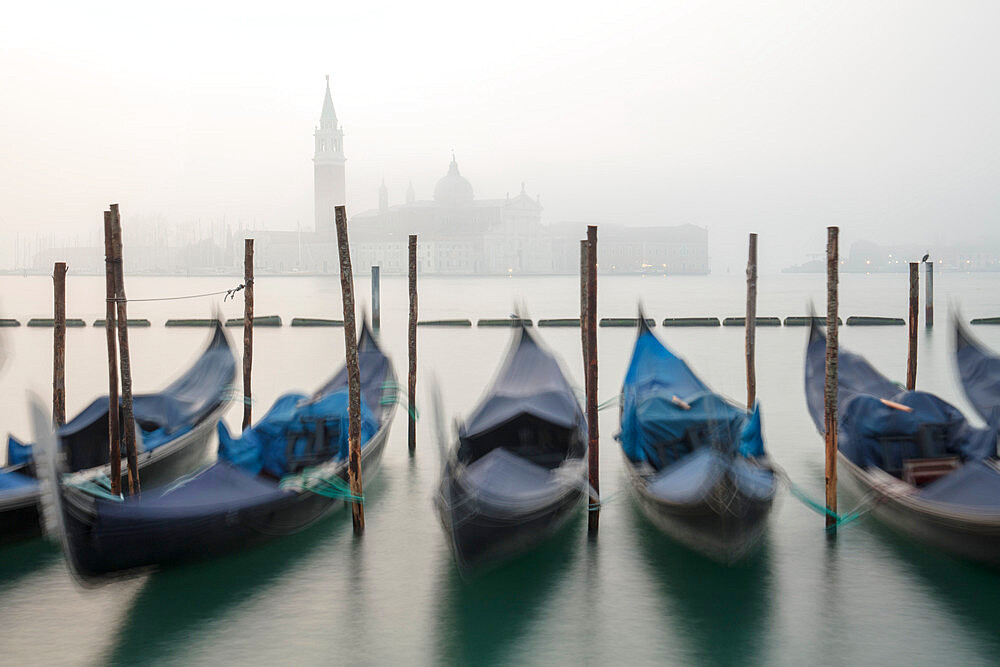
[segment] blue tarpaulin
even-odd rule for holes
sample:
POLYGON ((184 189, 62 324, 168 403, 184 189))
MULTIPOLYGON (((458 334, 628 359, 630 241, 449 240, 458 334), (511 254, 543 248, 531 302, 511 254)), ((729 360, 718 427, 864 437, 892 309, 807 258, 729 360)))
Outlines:
POLYGON ((702 445, 747 456, 761 456, 764 452, 759 412, 757 408, 750 414, 710 390, 690 369, 685 362, 668 350, 649 329, 643 326, 636 343, 623 385, 622 428, 618 436, 626 456, 634 462, 647 461, 655 468, 669 465, 702 445))
MULTIPOLYGON (((291 393, 280 397, 260 421, 240 437, 232 437, 222 422, 218 424, 219 440, 219 458, 230 462, 253 474, 257 474, 262 470, 277 478, 300 469, 305 463, 313 464, 324 460, 346 457, 348 453, 348 391, 341 390, 312 400, 302 394, 291 393), (318 442, 318 429, 321 425, 323 433, 318 442)), ((366 402, 362 400, 360 440, 363 445, 378 431, 378 422, 366 402)))

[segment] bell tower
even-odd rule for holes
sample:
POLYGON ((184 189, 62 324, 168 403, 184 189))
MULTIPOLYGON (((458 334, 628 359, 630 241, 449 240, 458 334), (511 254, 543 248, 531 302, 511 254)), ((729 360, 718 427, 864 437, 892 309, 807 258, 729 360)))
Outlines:
POLYGON ((343 151, 343 132, 336 115, 330 90, 329 75, 327 75, 325 96, 322 108, 319 125, 314 133, 315 144, 314 163, 315 231, 333 233, 335 229, 334 218, 334 206, 346 205, 345 184, 345 168, 346 158, 343 151))

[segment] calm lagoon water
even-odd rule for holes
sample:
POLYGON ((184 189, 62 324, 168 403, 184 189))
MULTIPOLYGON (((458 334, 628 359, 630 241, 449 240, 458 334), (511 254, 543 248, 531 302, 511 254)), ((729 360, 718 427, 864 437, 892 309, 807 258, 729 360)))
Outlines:
MULTIPOLYGON (((557 538, 519 560, 468 581, 459 577, 430 503, 440 464, 430 419, 419 421, 417 455, 407 454, 405 413, 399 410, 379 479, 367 484, 367 534, 355 540, 345 511, 294 537, 218 560, 81 590, 68 574, 59 552, 39 539, 0 549, 0 654, 6 664, 178 663, 527 664, 995 664, 1000 650, 1000 574, 914 546, 866 517, 844 528, 833 542, 825 536, 822 518, 782 492, 760 552, 737 568, 720 567, 671 543, 645 521, 629 496, 617 446, 615 409, 601 412, 601 484, 605 500, 598 539, 588 541, 583 510, 557 538)), ((758 329, 758 390, 769 452, 813 497, 823 497, 822 442, 808 418, 802 387, 806 327, 758 329)), ((576 316, 578 280, 568 276, 539 278, 421 278, 421 319, 503 317, 518 308, 534 318, 576 316)), ((633 316, 640 300, 651 317, 743 315, 744 277, 735 274, 704 277, 600 277, 599 316, 633 316)), ((433 375, 441 388, 449 416, 468 413, 492 375, 510 336, 504 329, 419 329, 419 408, 433 375)), ((258 417, 280 393, 317 388, 343 360, 343 330, 285 328, 255 331, 254 392, 258 417)), ((150 318, 154 326, 130 331, 136 390, 156 389, 185 367, 205 342, 205 330, 163 328, 167 317, 241 316, 242 301, 198 300, 130 304, 129 316, 150 318)), ((951 363, 950 304, 961 305, 964 318, 1000 315, 1000 275, 942 273, 936 276, 937 328, 920 332, 919 387, 938 393, 969 413, 951 363)), ((51 330, 20 328, 0 331, 6 362, 0 374, 5 390, 0 412, 6 431, 28 437, 26 391, 51 396, 51 330)), ((740 400, 745 392, 742 328, 656 330, 713 387, 740 400)), ((341 317, 339 280, 335 277, 263 278, 255 284, 258 315, 341 317)), ((90 326, 67 333, 67 408, 70 416, 106 390, 104 332, 90 326)), ((906 316, 907 278, 901 275, 841 276, 841 315, 906 316)), ((825 278, 820 275, 767 275, 760 278, 758 314, 764 316, 805 315, 810 301, 825 309, 825 278)), ((906 327, 843 328, 840 342, 870 359, 892 379, 905 376, 906 327)), ((51 281, 44 277, 0 277, 0 317, 51 317, 51 281)), ((406 367, 406 278, 382 277, 382 337, 402 380, 406 367)), ((600 399, 617 394, 634 339, 631 329, 599 329, 600 399)), ((234 287, 237 278, 132 278, 126 284, 130 298, 174 296, 234 287)), ((69 275, 68 317, 103 317, 103 279, 69 275)), ((574 329, 541 329, 542 336, 561 356, 572 382, 583 381, 579 331, 574 329)), ((1000 327, 976 327, 977 336, 1000 350, 1000 327)), ((368 304, 369 279, 357 277, 360 304, 368 304)), ((226 419, 235 429, 242 413, 235 404, 226 419)))

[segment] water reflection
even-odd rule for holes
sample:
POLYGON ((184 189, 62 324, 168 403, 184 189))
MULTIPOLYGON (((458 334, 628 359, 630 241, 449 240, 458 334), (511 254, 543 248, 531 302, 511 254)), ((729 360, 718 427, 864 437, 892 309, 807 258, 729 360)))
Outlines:
POLYGON ((574 518, 569 524, 540 546, 512 561, 491 571, 463 578, 450 558, 443 564, 441 608, 438 615, 438 662, 452 664, 494 664, 508 661, 507 652, 535 621, 543 604, 572 567, 580 540, 578 534, 585 522, 574 518))
POLYGON ((20 578, 36 571, 61 559, 61 552, 57 546, 41 538, 37 538, 7 546, 0 549, 0 592, 10 587, 20 578))
POLYGON ((221 558, 158 572, 150 576, 145 586, 137 595, 118 632, 107 660, 111 664, 143 664, 185 654, 196 641, 196 635, 210 631, 216 624, 225 620, 227 613, 282 579, 291 570, 322 546, 324 550, 335 546, 350 529, 350 512, 339 511, 303 532, 221 558))
POLYGON ((754 664, 762 661, 770 624, 772 601, 772 580, 769 551, 766 536, 758 550, 747 559, 734 566, 721 565, 680 545, 664 535, 645 518, 634 502, 630 502, 630 510, 622 513, 632 522, 631 529, 639 544, 650 581, 658 585, 665 600, 670 604, 679 633, 691 642, 690 650, 700 664, 754 664))
POLYGON ((985 566, 957 558, 933 549, 925 548, 876 521, 871 521, 868 527, 874 538, 883 540, 898 558, 901 569, 914 574, 939 605, 959 618, 959 624, 982 641, 981 654, 995 656, 1000 650, 1000 573, 985 566))

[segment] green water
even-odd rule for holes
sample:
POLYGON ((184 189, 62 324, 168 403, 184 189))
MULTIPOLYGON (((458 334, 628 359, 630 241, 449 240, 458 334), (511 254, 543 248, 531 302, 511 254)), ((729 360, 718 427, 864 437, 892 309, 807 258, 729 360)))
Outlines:
MULTIPOLYGON (((679 547, 653 529, 630 499, 615 440, 617 413, 611 408, 601 413, 601 486, 605 501, 597 539, 588 539, 583 508, 560 534, 525 557, 466 581, 459 576, 431 504, 440 464, 429 418, 419 421, 417 454, 407 454, 405 411, 398 411, 379 478, 366 484, 367 533, 355 539, 346 511, 292 537, 216 560, 82 589, 70 577, 58 551, 38 540, 0 548, 0 655, 4 664, 634 664, 996 664, 1000 646, 1000 574, 917 546, 864 517, 828 539, 822 518, 782 491, 760 550, 738 567, 725 568, 679 547)), ((801 385, 806 328, 758 330, 758 390, 769 452, 809 494, 819 499, 823 489, 822 445, 806 411, 801 385)), ((463 415, 474 405, 503 352, 509 332, 474 328, 420 330, 420 391, 437 377, 449 415, 463 415)), ((533 318, 573 316, 574 279, 426 281, 421 297, 422 318, 505 316, 515 299, 524 299, 533 318)), ((256 331, 255 374, 256 416, 284 390, 315 388, 343 357, 342 330, 285 329, 256 331)), ((633 278, 602 280, 601 316, 629 316, 639 295, 651 316, 740 315, 742 282, 737 276, 661 282, 633 278)), ((949 297, 961 298, 967 317, 1000 313, 1000 280, 992 277, 937 275, 939 328, 921 334, 919 384, 968 410, 952 371, 946 307, 949 297)), ((130 310, 130 317, 150 317, 153 327, 132 334, 138 388, 155 388, 184 366, 202 343, 205 331, 168 331, 161 326, 167 316, 205 316, 208 306, 176 305, 130 310)), ((711 386, 738 399, 743 395, 743 330, 738 329, 658 330, 711 386)), ((1 377, 10 389, 0 411, 15 433, 27 435, 23 388, 49 392, 50 335, 24 328, 5 333, 10 359, 1 377)), ((257 284, 258 313, 291 316, 336 316, 335 279, 264 279, 257 284)), ((103 332, 89 328, 68 332, 68 410, 72 415, 102 390, 103 332)), ((845 276, 843 314, 905 314, 905 277, 845 276)), ((842 330, 841 343, 868 356, 894 379, 904 375, 906 327, 842 330)), ((823 277, 762 277, 761 315, 802 315, 809 297, 822 304, 823 277)), ((383 337, 399 374, 405 373, 405 283, 383 278, 383 337)), ((615 395, 635 336, 627 330, 600 330, 600 399, 615 395)), ((4 316, 19 316, 49 292, 47 279, 2 279, 4 316)), ((205 292, 219 281, 137 278, 129 294, 205 292)), ((581 378, 578 330, 539 330, 564 360, 570 378, 581 378)), ((71 317, 100 310, 100 287, 71 282, 71 317)), ((1000 350, 1000 327, 975 330, 988 344, 1000 350)), ((841 509, 852 508, 859 499, 843 495, 841 509)), ((236 405, 227 416, 231 426, 240 419, 236 405)), ((224 315, 235 316, 240 306, 225 305, 224 315)))

